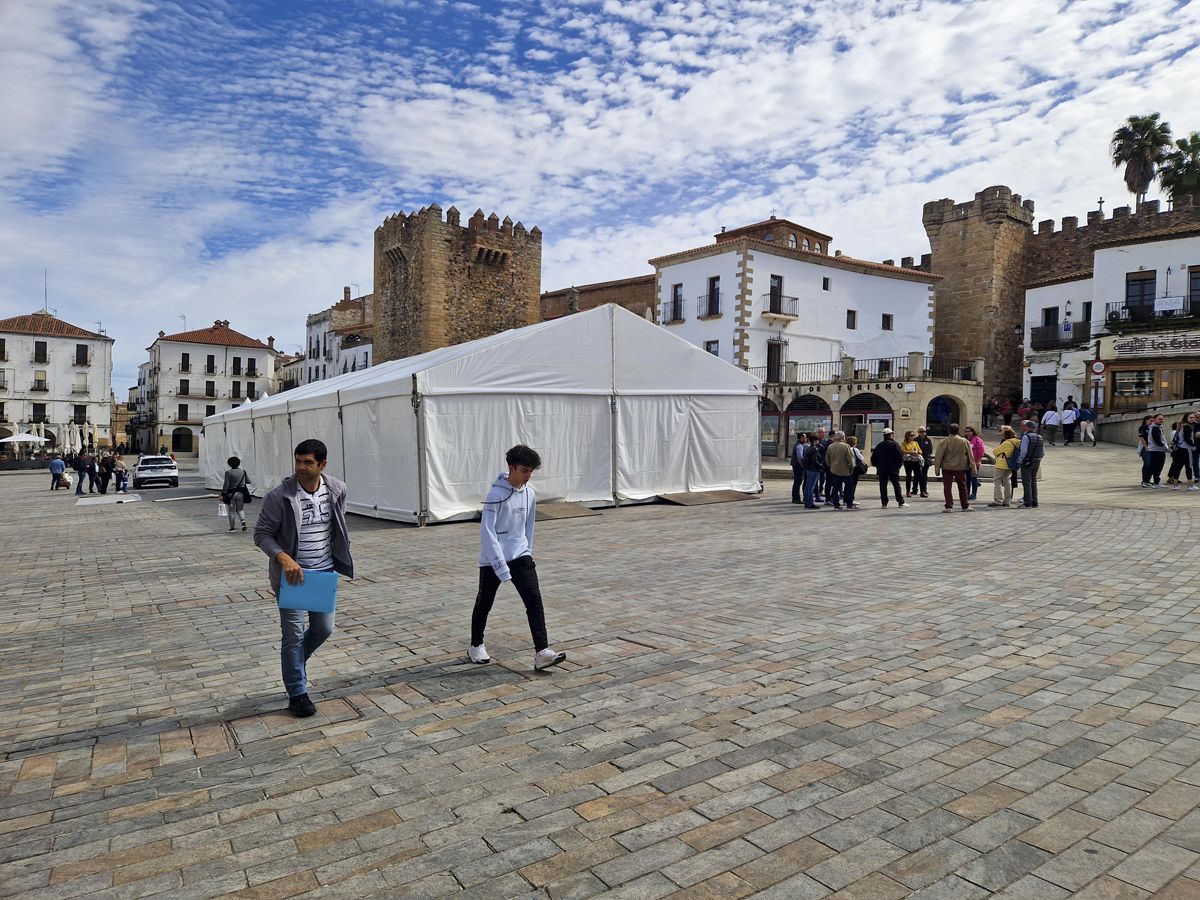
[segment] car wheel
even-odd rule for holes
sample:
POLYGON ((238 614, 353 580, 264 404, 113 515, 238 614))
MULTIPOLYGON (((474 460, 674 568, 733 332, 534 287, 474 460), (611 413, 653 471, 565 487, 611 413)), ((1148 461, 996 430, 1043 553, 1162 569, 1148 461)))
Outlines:
POLYGON ((142 482, 138 481, 139 480, 134 480, 133 485, 135 489, 139 489, 142 488, 142 482))
POLYGON ((171 488, 172 487, 178 487, 179 483, 178 479, 172 479, 170 483, 171 488))

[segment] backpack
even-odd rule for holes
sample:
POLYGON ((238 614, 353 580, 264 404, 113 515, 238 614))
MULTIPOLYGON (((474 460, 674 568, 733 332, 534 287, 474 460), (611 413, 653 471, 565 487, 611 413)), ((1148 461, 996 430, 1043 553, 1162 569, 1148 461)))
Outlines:
POLYGON ((861 451, 857 450, 857 448, 853 448, 854 454, 854 463, 851 474, 854 476, 860 476, 865 475, 867 471, 867 467, 861 455, 861 451))

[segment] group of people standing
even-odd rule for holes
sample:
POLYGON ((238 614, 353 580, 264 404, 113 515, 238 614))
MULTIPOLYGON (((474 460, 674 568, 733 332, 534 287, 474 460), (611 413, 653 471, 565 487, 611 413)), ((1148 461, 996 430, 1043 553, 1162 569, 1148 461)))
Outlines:
MULTIPOLYGON (((70 467, 76 474, 76 495, 84 494, 85 481, 88 487, 87 493, 96 493, 107 494, 111 485, 116 493, 128 493, 129 471, 122 454, 118 452, 106 451, 101 454, 86 451, 69 460, 70 467)), ((51 476, 51 490, 57 490, 65 484, 63 476, 68 467, 68 460, 56 455, 49 463, 49 469, 51 476)))
MULTIPOLYGON (((945 512, 953 511, 955 490, 961 510, 969 511, 980 487, 979 469, 989 454, 982 437, 973 426, 948 425, 948 435, 936 448, 925 427, 906 432, 902 442, 897 442, 893 429, 885 427, 882 440, 871 450, 870 464, 877 471, 881 508, 889 507, 889 485, 898 507, 903 508, 911 497, 928 498, 928 474, 931 467, 942 480, 945 512), (905 482, 903 495, 899 481, 902 470, 905 482)), ((827 506, 836 510, 861 508, 856 500, 859 478, 867 472, 867 462, 854 437, 820 427, 813 433, 800 433, 790 457, 793 473, 792 502, 811 510, 827 506)), ((1011 426, 1001 426, 1001 442, 990 455, 994 463, 992 507, 1011 507, 1018 477, 1023 487, 1022 508, 1038 507, 1037 480, 1045 445, 1035 420, 1024 420, 1020 437, 1011 426)))
POLYGON ((995 428, 1000 425, 1011 426, 1013 415, 1017 415, 1021 424, 1030 419, 1037 424, 1038 434, 1043 434, 1051 446, 1056 445, 1060 428, 1065 446, 1069 446, 1077 442, 1096 444, 1096 415, 1086 401, 1081 405, 1069 395, 1060 409, 1056 403, 1032 403, 1027 397, 1015 405, 1009 400, 998 400, 995 396, 985 399, 983 410, 983 424, 985 428, 995 428))
POLYGON ((1141 459, 1141 487, 1146 488, 1160 488, 1169 487, 1174 490, 1186 489, 1194 492, 1200 490, 1197 481, 1200 462, 1200 413, 1193 412, 1185 415, 1168 429, 1163 414, 1145 416, 1138 430, 1138 454, 1141 459), (1168 457, 1172 460, 1165 485, 1160 479, 1168 457))

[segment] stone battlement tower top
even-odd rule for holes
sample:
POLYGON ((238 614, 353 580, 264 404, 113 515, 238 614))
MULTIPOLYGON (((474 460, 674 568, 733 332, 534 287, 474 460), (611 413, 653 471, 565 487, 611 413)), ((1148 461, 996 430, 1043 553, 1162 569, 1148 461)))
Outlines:
POLYGON ((374 279, 377 316, 374 359, 381 363, 534 323, 540 320, 541 229, 526 230, 522 223, 477 210, 463 226, 458 209, 451 207, 443 214, 440 206, 433 204, 410 214, 400 213, 387 217, 374 233, 374 279))

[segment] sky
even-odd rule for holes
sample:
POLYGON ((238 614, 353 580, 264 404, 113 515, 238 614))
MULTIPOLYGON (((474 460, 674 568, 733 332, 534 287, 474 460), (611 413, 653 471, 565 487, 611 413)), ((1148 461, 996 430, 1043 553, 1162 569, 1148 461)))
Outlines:
POLYGON ((304 345, 305 316, 339 301, 345 284, 357 294, 372 291, 372 233, 385 216, 433 204, 507 216, 544 232, 542 290, 649 273, 651 257, 709 243, 715 232, 780 215, 834 236, 833 249, 876 261, 929 252, 920 220, 922 203, 947 196, 962 203, 988 185, 1004 184, 1037 203, 1036 218, 1084 217, 1103 196, 1106 211, 1132 200, 1107 156, 1110 134, 1129 115, 1159 111, 1178 137, 1200 128, 1200 0, 975 0, 822 0, 808 3, 759 0, 0 0, 0 319, 49 306, 63 319, 115 338, 113 388, 122 399, 155 336, 229 319, 232 327, 294 353, 304 345))

